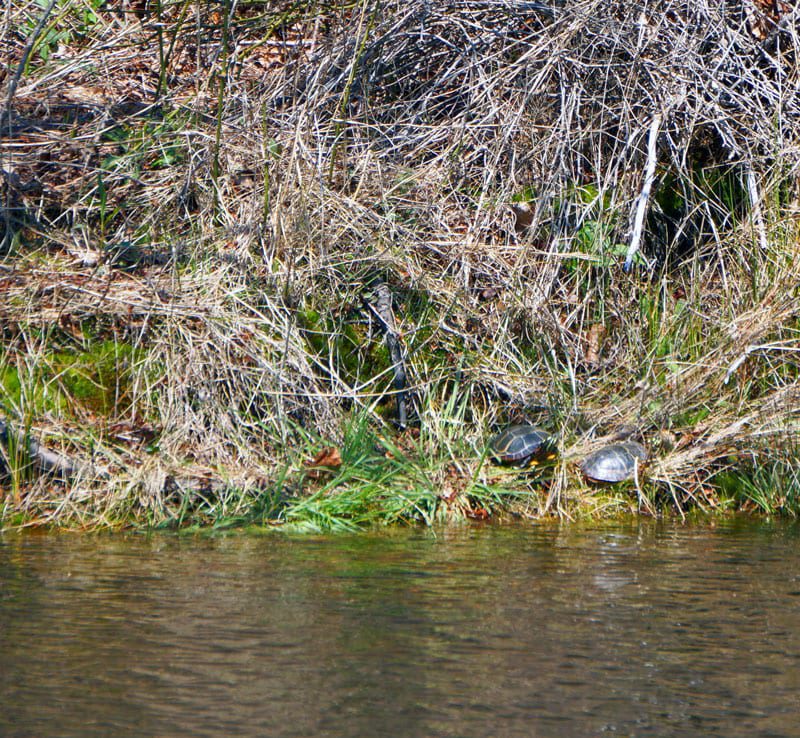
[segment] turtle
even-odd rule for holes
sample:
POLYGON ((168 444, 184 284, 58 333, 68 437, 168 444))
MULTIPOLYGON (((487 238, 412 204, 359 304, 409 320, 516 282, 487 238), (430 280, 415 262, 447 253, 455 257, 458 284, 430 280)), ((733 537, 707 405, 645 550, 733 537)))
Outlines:
POLYGON ((516 465, 522 468, 537 464, 542 460, 555 457, 553 437, 547 432, 532 425, 522 424, 509 426, 494 436, 490 441, 489 445, 490 455, 498 464, 516 465))
POLYGON ((626 441, 611 444, 601 448, 587 456, 579 465, 581 471, 590 481, 614 483, 633 478, 636 471, 647 460, 648 454, 644 446, 635 441, 626 441))

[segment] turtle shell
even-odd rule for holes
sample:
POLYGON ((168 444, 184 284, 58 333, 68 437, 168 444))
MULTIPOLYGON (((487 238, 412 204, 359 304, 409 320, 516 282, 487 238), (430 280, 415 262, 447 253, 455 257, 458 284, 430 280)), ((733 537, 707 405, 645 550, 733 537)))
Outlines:
POLYGON ((615 483, 634 477, 637 466, 641 467, 646 460, 648 455, 646 449, 636 441, 626 441, 609 445, 599 449, 588 456, 579 464, 582 473, 589 479, 593 481, 615 483))
POLYGON ((523 467, 532 464, 539 457, 543 457, 553 450, 553 439, 550 434, 532 425, 513 425, 504 429, 490 440, 489 446, 491 456, 500 464, 518 464, 523 467))

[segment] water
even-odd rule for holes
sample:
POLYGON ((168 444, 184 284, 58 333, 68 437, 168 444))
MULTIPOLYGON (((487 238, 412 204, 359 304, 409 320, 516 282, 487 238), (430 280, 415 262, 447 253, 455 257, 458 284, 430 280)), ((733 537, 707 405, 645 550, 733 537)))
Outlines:
POLYGON ((457 531, 303 539, 239 534, 216 538, 202 537, 40 534, 0 535, 0 736, 410 736, 798 736, 800 712, 800 527, 734 521, 715 528, 632 523, 626 526, 482 527, 457 531))

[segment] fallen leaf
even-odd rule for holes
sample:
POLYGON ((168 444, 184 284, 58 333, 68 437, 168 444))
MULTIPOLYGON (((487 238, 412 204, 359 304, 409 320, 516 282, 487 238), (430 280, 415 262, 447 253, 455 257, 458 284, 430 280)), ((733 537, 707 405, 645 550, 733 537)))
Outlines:
POLYGON ((419 429, 414 427, 408 427, 399 434, 396 439, 396 444, 399 450, 408 455, 413 454, 416 449, 417 444, 420 434, 419 429))
POLYGON ((444 501, 448 503, 453 502, 457 497, 459 493, 459 490, 453 486, 448 484, 444 484, 438 496, 444 501))
POLYGON ((483 288, 478 294, 479 301, 486 301, 493 300, 499 296, 501 292, 500 288, 494 287, 483 288))
POLYGON ((150 424, 133 423, 124 421, 113 424, 109 426, 108 431, 111 437, 120 442, 130 445, 150 444, 156 437, 158 431, 150 424))
POLYGON ((530 226, 533 221, 533 211, 528 203, 512 203, 510 206, 514 216, 514 227, 517 232, 522 231, 530 226))
POLYGON ((593 366, 597 366, 600 362, 600 357, 606 332, 606 328, 603 324, 597 323, 590 327, 587 338, 587 347, 585 355, 585 360, 588 365, 593 366))
POLYGON ((306 462, 306 466, 311 468, 318 467, 339 468, 342 463, 340 452, 336 447, 325 447, 311 460, 306 462))

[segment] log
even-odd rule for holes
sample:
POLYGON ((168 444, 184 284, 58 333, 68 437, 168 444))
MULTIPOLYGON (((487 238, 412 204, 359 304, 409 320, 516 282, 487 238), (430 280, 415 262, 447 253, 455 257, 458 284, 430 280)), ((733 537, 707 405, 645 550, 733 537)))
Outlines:
POLYGON ((10 452, 9 445, 18 448, 23 447, 29 460, 39 475, 57 478, 64 482, 69 481, 83 466, 58 452, 48 450, 37 441, 21 431, 15 430, 4 420, 0 419, 0 443, 5 451, 4 458, 0 458, 0 463, 6 472, 14 465, 9 462, 8 456, 10 452))

